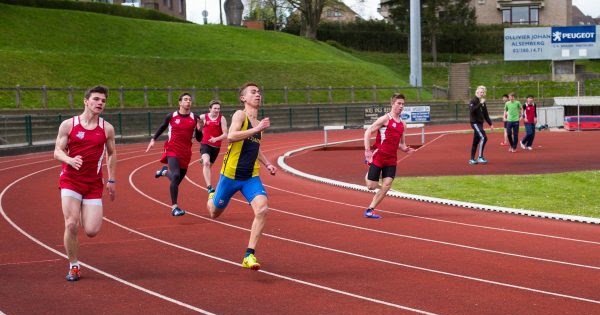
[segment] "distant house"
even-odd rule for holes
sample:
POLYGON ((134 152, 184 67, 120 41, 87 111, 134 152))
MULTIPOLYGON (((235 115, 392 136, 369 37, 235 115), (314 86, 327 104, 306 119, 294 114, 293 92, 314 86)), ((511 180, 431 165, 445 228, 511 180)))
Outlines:
POLYGON ((595 19, 592 17, 584 14, 577 6, 573 6, 573 18, 572 16, 573 21, 573 25, 598 25, 600 19, 597 18, 595 19))
MULTIPOLYGON (((562 26, 575 25, 575 11, 582 12, 572 5, 572 0, 471 0, 471 6, 476 10, 477 24, 503 24, 507 26, 516 25, 562 26)), ((391 20, 390 11, 389 0, 381 0, 379 12, 387 20, 391 20)))
POLYGON ((176 17, 181 19, 186 20, 186 0, 76 0, 74 1, 89 2, 96 2, 114 4, 119 4, 127 6, 131 6, 144 8, 158 11, 168 15, 176 17))
POLYGON ((340 1, 341 2, 333 2, 326 5, 323 9, 321 16, 321 22, 329 22, 350 23, 362 19, 359 14, 358 14, 344 3, 340 1))

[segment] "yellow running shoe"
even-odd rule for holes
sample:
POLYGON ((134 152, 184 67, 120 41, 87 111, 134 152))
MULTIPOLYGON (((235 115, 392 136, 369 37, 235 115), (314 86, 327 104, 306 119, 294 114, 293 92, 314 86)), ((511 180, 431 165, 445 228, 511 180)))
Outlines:
POLYGON ((208 195, 208 199, 214 199, 215 192, 210 192, 208 195))
POLYGON ((251 269, 252 270, 257 271, 260 269, 260 265, 256 258, 253 254, 249 254, 251 255, 247 256, 243 259, 242 266, 242 267, 251 269))

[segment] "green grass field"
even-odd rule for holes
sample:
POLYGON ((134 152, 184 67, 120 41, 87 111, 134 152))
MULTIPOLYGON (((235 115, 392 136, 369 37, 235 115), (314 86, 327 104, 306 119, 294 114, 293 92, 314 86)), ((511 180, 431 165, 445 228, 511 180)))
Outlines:
POLYGON ((394 182, 393 189, 399 191, 407 193, 488 205, 581 216, 600 218, 600 203, 598 203, 597 186, 600 181, 600 171, 587 171, 537 175, 461 176, 427 177, 404 177, 399 181, 394 182))

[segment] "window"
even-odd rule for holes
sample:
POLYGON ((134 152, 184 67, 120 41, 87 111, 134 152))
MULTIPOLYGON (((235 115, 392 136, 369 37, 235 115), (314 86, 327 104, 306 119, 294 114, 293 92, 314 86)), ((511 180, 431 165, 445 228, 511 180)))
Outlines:
POLYGON ((507 24, 518 24, 539 25, 539 7, 535 6, 514 6, 512 7, 507 7, 502 9, 502 23, 507 24))
POLYGON ((326 15, 328 17, 341 17, 343 16, 342 11, 338 8, 333 8, 335 9, 331 9, 327 10, 326 15))

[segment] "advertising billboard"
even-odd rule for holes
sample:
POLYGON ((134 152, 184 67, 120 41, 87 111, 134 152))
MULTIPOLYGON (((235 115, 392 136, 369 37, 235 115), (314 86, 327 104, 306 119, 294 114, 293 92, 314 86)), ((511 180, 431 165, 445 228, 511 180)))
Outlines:
POLYGON ((504 60, 509 61, 534 60, 563 60, 586 59, 600 59, 600 48, 597 37, 600 30, 600 26, 591 26, 541 27, 523 28, 504 28, 504 60))

